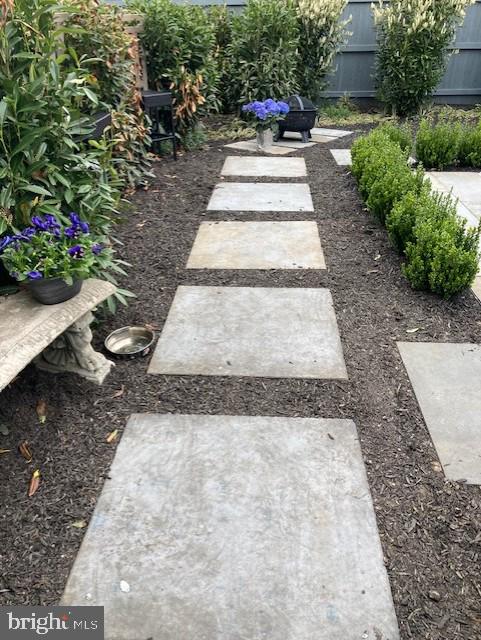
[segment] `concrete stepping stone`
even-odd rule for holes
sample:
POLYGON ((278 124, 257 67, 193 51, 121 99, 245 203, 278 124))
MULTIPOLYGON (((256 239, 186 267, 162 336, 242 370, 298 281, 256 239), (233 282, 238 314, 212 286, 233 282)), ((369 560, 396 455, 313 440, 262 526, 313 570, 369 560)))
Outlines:
POLYGON ((297 212, 314 211, 309 185, 302 183, 241 183, 227 182, 216 185, 207 208, 211 211, 228 211, 297 212))
POLYGON ((350 149, 329 149, 336 162, 340 166, 349 166, 352 164, 352 160, 351 153, 350 149))
POLYGON ((201 224, 187 264, 187 268, 201 269, 326 269, 318 231, 317 223, 313 221, 260 221, 247 222, 229 221, 227 222, 206 222, 201 224))
POLYGON ((332 129, 316 127, 311 130, 311 135, 321 136, 325 136, 333 138, 338 138, 347 136, 352 134, 353 131, 332 129))
POLYGON ((465 480, 471 484, 481 484, 481 346, 476 344, 446 343, 412 343, 400 342, 398 346, 427 426, 444 469, 446 477, 452 480, 465 480))
POLYGON ((399 635, 370 493, 354 423, 348 420, 265 417, 149 414, 130 417, 63 595, 62 605, 100 605, 105 607, 106 640, 241 640, 399 640, 399 635))
MULTIPOLYGON (((239 151, 246 151, 250 153, 260 153, 257 147, 255 140, 251 140, 249 141, 240 141, 223 145, 229 149, 233 149, 239 151)), ((292 148, 288 148, 282 147, 274 146, 270 148, 269 152, 261 152, 268 155, 286 155, 293 152, 295 150, 292 148)))
POLYGON ((301 140, 285 139, 281 139, 283 140, 279 140, 272 145, 275 147, 288 147, 294 149, 301 149, 310 147, 315 146, 316 142, 312 141, 306 143, 301 140))
POLYGON ((476 227, 480 221, 481 215, 481 173, 477 172, 426 172, 426 176, 430 179, 433 189, 444 194, 452 193, 452 196, 459 199, 457 210, 459 216, 465 218, 470 226, 476 227))
POLYGON ((305 160, 297 157, 281 158, 277 158, 234 156, 230 156, 226 158, 222 171, 222 176, 259 177, 269 177, 290 178, 305 177, 307 174, 305 160))
POLYGON ((347 374, 331 294, 328 289, 194 286, 179 286, 149 367, 150 374, 241 376, 283 378, 347 379, 347 374))

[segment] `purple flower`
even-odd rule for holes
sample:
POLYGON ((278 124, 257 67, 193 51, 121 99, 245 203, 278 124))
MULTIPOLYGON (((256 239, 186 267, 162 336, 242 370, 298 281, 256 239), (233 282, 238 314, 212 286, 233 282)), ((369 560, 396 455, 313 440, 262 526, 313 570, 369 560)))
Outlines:
POLYGON ((81 230, 84 234, 88 234, 89 232, 89 227, 88 223, 81 221, 80 220, 79 225, 81 230))
POLYGON ((0 240, 0 253, 4 251, 3 250, 9 246, 13 239, 13 238, 9 236, 5 236, 4 238, 0 240))
POLYGON ((104 248, 102 244, 98 243, 96 243, 92 245, 92 252, 94 255, 98 255, 102 252, 104 248))
POLYGON ((72 223, 72 226, 76 226, 80 224, 80 219, 78 215, 74 212, 70 212, 69 217, 72 223))
POLYGON ((290 109, 288 104, 284 102, 280 101, 277 103, 281 114, 286 114, 288 113, 290 109))
POLYGON ((72 226, 64 229, 64 234, 69 238, 75 238, 77 234, 77 227, 72 226))
POLYGON ((33 216, 31 220, 32 224, 38 229, 42 231, 47 231, 48 229, 48 225, 41 217, 37 216, 33 216))
POLYGON ((79 245, 76 245, 68 249, 68 253, 72 258, 77 259, 82 258, 84 254, 84 252, 83 248, 79 245))
POLYGON ((28 227, 23 230, 22 231, 19 235, 15 236, 16 241, 17 240, 29 242, 31 239, 36 233, 36 229, 32 227, 28 227))
POLYGON ((34 270, 27 273, 27 277, 31 280, 38 280, 43 278, 43 274, 39 271, 38 270, 34 270))

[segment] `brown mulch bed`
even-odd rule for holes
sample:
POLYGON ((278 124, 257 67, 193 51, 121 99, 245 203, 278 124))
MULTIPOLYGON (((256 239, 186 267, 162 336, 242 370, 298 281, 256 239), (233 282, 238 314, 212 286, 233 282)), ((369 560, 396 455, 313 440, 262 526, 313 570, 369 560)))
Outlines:
MULTIPOLYGON (((125 324, 150 323, 162 328, 178 284, 330 287, 334 300, 350 381, 330 381, 184 376, 148 376, 146 360, 120 361, 101 389, 70 374, 57 377, 28 368, 0 396, 0 421, 9 427, 10 435, 0 435, 0 448, 13 450, 0 456, 0 604, 51 604, 59 599, 85 530, 72 524, 89 520, 115 452, 115 444, 106 443, 107 433, 123 429, 131 412, 180 412, 351 418, 357 423, 402 637, 431 640, 481 639, 481 487, 446 481, 396 346, 396 340, 481 342, 481 306, 469 291, 448 303, 431 295, 412 291, 400 271, 400 259, 390 246, 385 231, 363 209, 354 180, 347 169, 336 165, 325 144, 304 151, 316 212, 302 217, 317 220, 329 271, 253 271, 187 272, 185 266, 200 220, 225 219, 226 214, 206 214, 206 206, 227 152, 220 143, 211 143, 204 150, 183 155, 176 164, 169 159, 156 163, 156 177, 148 191, 136 193, 118 235, 125 244, 121 256, 133 264, 123 284, 137 294, 137 299, 96 328, 98 347, 108 332, 125 324), (35 460, 30 466, 15 452, 19 441, 29 440, 35 460), (32 468, 41 469, 41 487, 31 499, 26 496, 32 468), (45 425, 39 425, 34 409, 39 398, 47 401, 48 417, 45 425)), ((345 138, 329 146, 348 147, 352 139, 345 138)), ((241 214, 239 220, 259 219, 258 214, 241 214)), ((275 219, 293 219, 289 214, 275 214, 275 219)))

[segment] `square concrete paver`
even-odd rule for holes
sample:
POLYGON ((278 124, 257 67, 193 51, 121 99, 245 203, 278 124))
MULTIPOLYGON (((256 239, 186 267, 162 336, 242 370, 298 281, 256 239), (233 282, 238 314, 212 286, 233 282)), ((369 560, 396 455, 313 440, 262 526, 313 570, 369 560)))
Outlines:
POLYGON ((129 420, 68 581, 62 601, 64 605, 100 605, 105 607, 106 640, 377 640, 398 640, 399 634, 367 480, 354 423, 349 420, 191 415, 149 415, 135 415, 129 420))
POLYGON ((282 139, 277 141, 272 145, 275 147, 288 147, 294 149, 301 149, 308 148, 316 145, 316 143, 312 141, 308 142, 303 142, 302 140, 288 139, 282 139))
POLYGON ((226 182, 216 185, 208 205, 208 210, 225 211, 295 212, 314 211, 309 185, 302 183, 242 183, 226 182))
POLYGON ((295 151, 291 148, 277 147, 274 146, 270 148, 269 152, 260 152, 257 147, 255 140, 251 140, 247 141, 240 141, 224 145, 224 147, 235 150, 240 151, 245 151, 251 153, 265 154, 270 155, 279 155, 284 156, 295 151))
POLYGON ((234 156, 230 156, 226 158, 222 171, 222 176, 262 177, 271 177, 290 178, 305 177, 307 174, 305 160, 302 158, 293 157, 285 158, 277 158, 234 156))
POLYGON ((481 346, 476 344, 446 343, 407 343, 401 342, 398 346, 419 403, 423 415, 447 478, 454 480, 465 479, 468 483, 481 484, 481 346))
POLYGON ((344 137, 352 134, 352 131, 344 130, 330 129, 324 128, 316 127, 311 130, 311 135, 322 136, 337 138, 344 137))
POLYGON ((351 153, 350 149, 331 149, 330 151, 336 162, 340 166, 350 166, 352 163, 351 153))
POLYGON ((451 192, 454 198, 458 198, 458 215, 465 218, 470 226, 477 227, 481 216, 481 173, 477 172, 440 172, 427 172, 427 176, 431 181, 433 189, 447 194, 451 192))
POLYGON ((201 224, 186 268, 209 269, 326 269, 316 222, 312 221, 261 221, 245 222, 230 221, 226 222, 206 222, 201 224))
POLYGON ((179 286, 149 367, 150 374, 239 376, 285 378, 348 378, 331 295, 329 289, 291 288, 179 286))

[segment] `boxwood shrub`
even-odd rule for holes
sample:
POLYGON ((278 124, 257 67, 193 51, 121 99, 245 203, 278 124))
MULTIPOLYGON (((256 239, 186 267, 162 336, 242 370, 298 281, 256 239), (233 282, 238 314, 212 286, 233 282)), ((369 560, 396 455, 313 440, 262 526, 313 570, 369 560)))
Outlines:
POLYGON ((358 182, 360 192, 370 211, 386 225, 391 242, 407 258, 402 270, 414 289, 428 290, 447 298, 470 286, 477 272, 478 260, 479 229, 467 229, 465 220, 458 217, 456 211, 456 202, 449 196, 433 193, 421 167, 414 171, 408 167, 408 148, 402 149, 399 143, 392 138, 386 128, 381 127, 356 140, 352 148, 352 171, 358 182))

